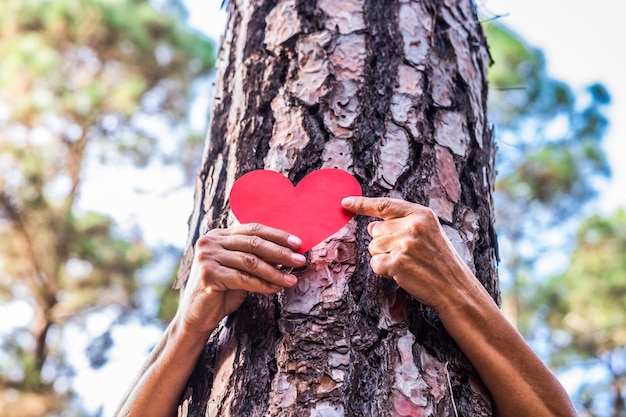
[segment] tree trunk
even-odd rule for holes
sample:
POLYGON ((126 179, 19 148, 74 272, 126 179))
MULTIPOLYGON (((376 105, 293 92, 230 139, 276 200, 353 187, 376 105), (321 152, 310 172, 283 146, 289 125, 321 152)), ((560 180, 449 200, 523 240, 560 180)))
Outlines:
MULTIPOLYGON (((232 224, 227 197, 234 180, 248 171, 261 168, 280 171, 296 184, 309 172, 324 167, 338 167, 356 175, 366 196, 395 196, 431 207, 438 215, 450 240, 498 303, 499 293, 495 269, 496 247, 491 196, 494 179, 492 131, 486 127, 486 69, 489 59, 483 34, 471 0, 378 1, 374 0, 229 0, 230 18, 220 51, 211 126, 196 189, 195 206, 190 222, 190 235, 177 280, 179 288, 187 277, 196 239, 211 228, 232 224)), ((491 416, 490 396, 431 308, 417 303, 389 279, 375 276, 369 267, 367 219, 357 215, 344 229, 308 252, 308 268, 300 274, 299 285, 276 296, 251 294, 238 311, 224 320, 212 336, 192 376, 179 410, 183 416, 491 416)))

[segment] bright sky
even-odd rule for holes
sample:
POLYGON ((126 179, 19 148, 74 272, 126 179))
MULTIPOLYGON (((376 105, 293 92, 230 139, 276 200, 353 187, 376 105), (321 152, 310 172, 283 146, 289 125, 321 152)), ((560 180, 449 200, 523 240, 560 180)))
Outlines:
MULTIPOLYGON (((546 54, 550 74, 577 88, 599 81, 606 85, 613 98, 610 113, 610 128, 606 142, 606 147, 613 169, 613 179, 602 195, 602 207, 606 212, 618 206, 626 207, 626 164, 622 160, 626 155, 626 120, 619 116, 626 114, 626 48, 620 46, 626 38, 626 24, 622 23, 626 12, 626 2, 613 0, 506 0, 479 0, 480 11, 484 16, 507 15, 501 20, 519 33, 532 45, 541 48, 546 54)), ((187 220, 193 204, 191 191, 185 190, 164 196, 149 188, 143 197, 152 198, 151 211, 137 207, 143 205, 133 193, 133 187, 143 187, 150 182, 147 178, 120 172, 120 182, 112 181, 111 173, 91 176, 92 185, 84 190, 83 199, 92 201, 88 206, 111 212, 116 217, 139 222, 148 239, 184 245, 187 231, 187 220), (116 197, 112 200, 111 195, 100 191, 115 186, 116 197)), ((110 403, 116 404, 122 391, 132 377, 148 347, 159 335, 152 329, 137 328, 144 343, 116 347, 110 365, 99 372, 90 371, 86 364, 77 380, 79 386, 85 386, 105 380, 115 391, 107 393, 108 400, 104 415, 110 415, 113 411, 110 403)), ((219 9, 220 0, 185 0, 190 8, 190 24, 218 40, 226 17, 219 9)), ((103 401, 103 392, 85 392, 89 404, 95 407, 103 401)), ((180 181, 175 177, 169 177, 173 185, 180 181)))

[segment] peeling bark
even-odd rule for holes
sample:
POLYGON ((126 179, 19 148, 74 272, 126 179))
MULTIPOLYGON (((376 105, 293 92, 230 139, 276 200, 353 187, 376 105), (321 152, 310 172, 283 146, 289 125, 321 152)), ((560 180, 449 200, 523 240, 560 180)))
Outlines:
MULTIPOLYGON (((360 181, 365 195, 399 197, 431 207, 437 213, 450 240, 496 301, 500 301, 495 269, 496 247, 491 199, 494 176, 494 142, 485 118, 487 49, 471 0, 378 1, 372 0, 230 0, 230 18, 218 60, 218 78, 203 166, 199 174, 187 248, 177 276, 177 287, 185 284, 197 238, 211 228, 229 226, 233 221, 226 198, 235 179, 249 170, 262 168, 280 171, 295 183, 316 168, 335 167, 352 172, 360 181)), ((307 268, 300 272, 299 286, 275 296, 251 294, 239 311, 225 319, 209 341, 181 402, 181 413, 191 416, 455 416, 491 416, 490 399, 474 370, 444 330, 434 311, 412 299, 391 281, 372 275, 367 250, 366 219, 358 218, 309 252, 307 268)))

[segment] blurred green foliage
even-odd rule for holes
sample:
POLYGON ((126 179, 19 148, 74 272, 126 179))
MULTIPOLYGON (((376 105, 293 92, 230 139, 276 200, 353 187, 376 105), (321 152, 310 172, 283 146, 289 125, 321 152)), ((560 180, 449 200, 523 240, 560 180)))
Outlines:
POLYGON ((569 215, 580 213, 580 205, 595 196, 597 178, 611 174, 608 163, 601 145, 608 125, 606 107, 610 102, 610 96, 605 87, 597 83, 589 86, 582 92, 575 94, 567 84, 549 76, 543 52, 526 45, 517 35, 500 25, 492 23, 485 26, 494 64, 489 71, 489 111, 490 121, 495 124, 499 147, 498 176, 498 190, 506 205, 513 203, 536 207, 540 210, 547 208, 553 213, 548 220, 552 222, 564 220, 569 215))
POLYGON ((540 287, 530 306, 549 327, 551 333, 552 363, 556 366, 567 366, 571 364, 588 364, 604 370, 609 377, 605 383, 593 384, 586 382, 577 393, 584 401, 586 415, 605 415, 596 411, 604 403, 613 416, 622 416, 626 408, 624 389, 626 384, 626 211, 619 209, 609 216, 593 215, 584 221, 578 230, 575 249, 570 263, 565 271, 552 277, 540 287), (603 400, 600 393, 610 393, 611 399, 603 400))
MULTIPOLYGON (((189 152, 183 144, 188 140, 196 144, 197 138, 188 125, 187 116, 194 80, 207 74, 213 66, 214 48, 210 41, 193 33, 169 13, 159 12, 145 0, 0 0, 0 166, 0 303, 9 306, 27 302, 35 312, 29 328, 15 328, 10 335, 0 335, 0 415, 15 416, 55 415, 62 410, 69 416, 82 414, 79 409, 69 411, 67 400, 72 397, 67 384, 59 384, 73 373, 57 336, 69 322, 83 326, 88 315, 110 306, 116 306, 120 314, 136 309, 136 294, 139 289, 138 272, 151 261, 152 251, 138 233, 121 235, 111 218, 99 213, 78 211, 76 207, 86 165, 99 163, 118 164, 123 162, 144 165, 158 155, 158 134, 154 134, 153 117, 165 120, 181 133, 179 152, 189 152)), ((90 348, 105 350, 111 345, 105 339, 90 348)), ((95 364, 102 363, 103 353, 91 352, 95 364)))
MULTIPOLYGON (((594 215, 584 221, 577 234, 576 245, 570 264, 564 272, 553 277, 542 287, 536 302, 537 308, 545 314, 547 323, 552 329, 566 331, 571 337, 573 343, 563 346, 557 346, 559 352, 598 358, 607 352, 626 346, 626 276, 626 211, 620 209, 608 217, 594 215)), ((567 362, 567 356, 557 355, 556 360, 563 363, 567 362)))
POLYGON ((545 236, 552 230, 564 230, 583 215, 586 206, 597 194, 598 180, 611 174, 602 146, 602 141, 607 127, 606 108, 610 101, 609 94, 601 84, 594 84, 575 95, 566 83, 549 76, 542 51, 528 45, 516 34, 495 22, 489 22, 484 25, 494 62, 489 71, 489 119, 495 125, 498 148, 495 202, 496 212, 496 226, 502 251, 501 273, 505 295, 509 300, 510 314, 523 332, 529 331, 529 315, 520 313, 528 311, 527 302, 533 295, 532 277, 536 274, 536 262, 555 245, 545 236))

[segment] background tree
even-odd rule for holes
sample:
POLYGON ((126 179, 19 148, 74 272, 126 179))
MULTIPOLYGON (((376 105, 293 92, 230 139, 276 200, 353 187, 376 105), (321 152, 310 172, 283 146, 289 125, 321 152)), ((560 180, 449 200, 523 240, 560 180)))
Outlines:
MULTIPOLYGON (((576 224, 584 215, 586 206, 597 194, 598 179, 611 173, 601 144, 607 128, 606 107, 610 100, 608 92, 601 84, 593 84, 577 94, 564 82, 551 77, 547 72, 545 59, 542 52, 526 44, 520 37, 496 22, 490 21, 484 25, 494 63, 489 70, 489 116, 495 127, 498 146, 497 160, 498 176, 495 193, 497 228, 502 255, 501 271, 508 314, 528 337, 532 336, 528 327, 533 311, 530 305, 536 288, 533 277, 537 276, 536 263, 546 259, 560 244, 569 250, 567 236, 573 236, 576 224), (558 231, 560 243, 547 237, 558 231)), ((561 266, 547 261, 552 270, 561 266)))
MULTIPOLYGON (((27 304, 35 311, 30 328, 17 328, 0 339, 3 353, 0 357, 0 414, 8 416, 41 416, 64 410, 65 415, 75 415, 66 402, 71 396, 68 386, 72 370, 66 358, 65 324, 85 325, 88 315, 109 307, 118 318, 137 307, 138 271, 150 261, 151 252, 138 233, 120 233, 107 215, 76 210, 86 165, 133 163, 143 165, 157 157, 183 159, 178 155, 157 155, 158 131, 164 126, 179 137, 181 153, 186 139, 193 139, 186 117, 192 81, 210 70, 213 50, 210 42, 191 33, 168 15, 156 11, 147 1, 133 0, 113 2, 94 0, 71 1, 1 0, 0 5, 0 157, 0 299, 9 312, 11 306, 27 304)), ((94 367, 106 362, 106 350, 112 343, 111 334, 106 332, 91 343, 88 355, 94 367)))
POLYGON ((580 227, 571 261, 564 272, 550 278, 538 291, 538 295, 531 306, 548 325, 552 336, 552 364, 559 367, 577 365, 586 367, 589 374, 594 368, 603 370, 607 378, 588 378, 576 394, 587 416, 603 416, 622 417, 626 411, 626 355, 626 212, 622 209, 607 217, 595 215, 587 219, 580 227))
MULTIPOLYGON (((189 243, 179 271, 179 286, 186 279, 195 241, 204 231, 229 224, 228 193, 235 178, 254 168, 279 170, 296 183, 310 171, 327 166, 352 171, 362 183, 365 195, 401 197, 430 206, 439 215, 452 242, 496 299, 495 252, 491 198, 494 150, 491 132, 485 122, 487 53, 483 34, 470 1, 458 1, 450 5, 437 1, 413 2, 287 1, 228 2, 230 18, 218 60, 219 69, 210 134, 197 184, 195 209, 191 217, 189 243)), ((490 404, 472 368, 446 333, 432 310, 409 299, 390 281, 373 275, 367 262, 365 219, 359 219, 311 251, 297 287, 279 296, 250 295, 246 303, 216 331, 201 360, 181 409, 183 415, 327 415, 455 415, 490 415, 490 404)))

